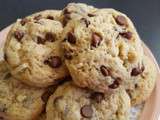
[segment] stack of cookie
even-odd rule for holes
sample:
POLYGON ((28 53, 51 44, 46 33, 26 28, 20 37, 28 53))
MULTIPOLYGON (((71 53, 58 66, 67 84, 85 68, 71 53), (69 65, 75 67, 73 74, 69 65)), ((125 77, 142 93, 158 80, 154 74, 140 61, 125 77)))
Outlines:
POLYGON ((129 109, 135 105, 140 104, 148 98, 154 88, 156 73, 155 67, 152 61, 144 54, 140 39, 132 22, 127 16, 113 9, 99 9, 85 4, 77 3, 69 3, 62 11, 58 10, 48 10, 37 13, 22 19, 18 19, 13 25, 7 37, 4 49, 4 61, 1 61, 0 66, 0 72, 1 76, 0 85, 0 106, 1 118, 12 120, 125 120, 129 119, 129 109))

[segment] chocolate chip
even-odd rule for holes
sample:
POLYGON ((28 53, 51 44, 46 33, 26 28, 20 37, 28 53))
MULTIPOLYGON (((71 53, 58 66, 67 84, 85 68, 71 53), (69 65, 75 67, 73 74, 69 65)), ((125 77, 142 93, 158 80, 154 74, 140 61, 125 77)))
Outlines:
POLYGON ((133 68, 131 72, 131 76, 137 76, 143 72, 145 68, 144 67, 143 65, 141 68, 137 67, 138 68, 133 68))
POLYGON ((125 38, 130 39, 132 38, 132 33, 128 31, 129 32, 124 32, 119 34, 125 38))
POLYGON ((4 76, 4 80, 7 80, 12 76, 11 73, 9 73, 4 76))
POLYGON ((63 26, 66 26, 68 22, 71 18, 70 19, 70 14, 65 14, 63 20, 63 26))
POLYGON ((66 7, 63 11, 64 14, 70 14, 71 13, 66 7))
POLYGON ((86 25, 87 28, 90 24, 90 21, 85 18, 80 19, 85 22, 83 23, 87 24, 86 25))
POLYGON ((45 44, 46 41, 44 41, 46 40, 41 37, 39 35, 37 38, 37 43, 40 44, 45 44))
POLYGON ((118 15, 115 19, 117 23, 117 24, 121 25, 125 25, 126 26, 127 25, 127 21, 125 17, 121 15, 118 15))
POLYGON ((22 37, 23 39, 24 34, 25 33, 19 30, 18 32, 18 30, 14 32, 14 37, 19 41, 21 41, 22 37))
POLYGON ((110 71, 109 68, 105 67, 107 66, 102 65, 100 68, 101 72, 104 76, 109 76, 110 75, 110 71))
POLYGON ((138 84, 136 82, 135 87, 136 88, 138 88, 138 84))
POLYGON ((93 99, 98 103, 100 103, 104 98, 104 94, 103 93, 95 92, 91 94, 91 99, 93 99))
POLYGON ((120 84, 121 80, 120 78, 116 78, 112 84, 108 86, 109 88, 114 89, 118 88, 120 84))
POLYGON ((86 118, 91 118, 93 114, 93 110, 91 106, 92 105, 84 105, 81 109, 81 115, 86 118))
POLYGON ((49 15, 48 17, 47 15, 47 19, 54 20, 54 17, 49 15))
POLYGON ((90 17, 94 17, 95 15, 91 13, 88 13, 89 18, 90 17))
POLYGON ((34 19, 38 21, 39 20, 42 18, 42 15, 38 14, 40 15, 35 16, 34 19))
POLYGON ((142 71, 138 68, 133 68, 131 74, 131 76, 136 76, 140 74, 141 72, 142 71))
POLYGON ((55 68, 59 68, 62 64, 61 58, 58 56, 53 56, 51 57, 47 60, 44 61, 44 64, 48 64, 50 67, 55 68))
POLYGON ((7 61, 7 55, 8 54, 4 53, 4 60, 7 61))
POLYGON ((53 42, 55 41, 55 35, 53 33, 49 32, 47 34, 46 32, 45 39, 46 41, 53 42))
POLYGON ((67 8, 63 10, 64 17, 63 20, 63 26, 67 26, 66 25, 71 18, 70 15, 71 12, 67 9, 67 8))
POLYGON ((76 42, 76 37, 73 32, 69 32, 68 34, 67 41, 72 44, 75 44, 76 42))
POLYGON ((23 18, 20 22, 23 27, 29 20, 27 18, 23 18))
POLYGON ((92 38, 91 45, 94 47, 98 47, 100 44, 102 40, 102 38, 98 33, 94 33, 92 34, 92 38))
POLYGON ((0 120, 4 120, 5 119, 1 116, 0 115, 0 120))

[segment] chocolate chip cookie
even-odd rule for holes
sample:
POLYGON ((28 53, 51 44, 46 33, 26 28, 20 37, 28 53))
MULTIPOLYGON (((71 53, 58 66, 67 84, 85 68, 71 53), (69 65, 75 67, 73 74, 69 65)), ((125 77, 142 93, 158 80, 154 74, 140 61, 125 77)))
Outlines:
POLYGON ((4 51, 5 53, 5 61, 6 61, 10 71, 13 76, 19 80, 20 80, 25 83, 32 86, 42 87, 46 87, 50 85, 56 84, 61 81, 64 77, 68 75, 68 72, 66 67, 64 64, 62 56, 62 52, 60 46, 60 38, 63 28, 61 22, 59 22, 57 16, 58 16, 60 12, 56 11, 52 10, 54 11, 46 11, 32 15, 23 19, 18 19, 16 23, 14 23, 7 37, 7 38, 4 51))
POLYGON ((45 102, 43 101, 42 96, 45 92, 45 89, 32 88, 32 87, 27 86, 13 78, 9 72, 1 68, 6 68, 6 64, 5 63, 1 61, 0 64, 0 104, 0 118, 6 119, 9 120, 33 120, 37 119, 37 118, 43 109, 44 107, 45 102))
POLYGON ((134 75, 137 75, 133 77, 132 77, 130 81, 130 83, 128 87, 127 91, 130 96, 132 105, 135 105, 140 104, 146 100, 150 95, 153 90, 155 85, 157 72, 156 71, 155 66, 153 62, 154 61, 151 61, 149 57, 145 56, 144 55, 143 62, 143 68, 144 70, 142 74, 138 75, 136 74, 139 72, 139 68, 136 68, 136 70, 134 70, 134 75))
MULTIPOLYGON (((131 76, 134 76, 133 69, 139 66, 140 70, 142 66, 143 51, 140 39, 130 19, 125 15, 113 9, 100 9, 91 13, 95 15, 91 17, 85 17, 79 20, 70 20, 64 29, 63 34, 63 43, 62 43, 64 51, 65 62, 69 70, 75 84, 81 87, 86 87, 98 92, 105 92, 109 89, 115 89, 119 87, 119 85, 128 84, 127 82, 131 76)), ((141 74, 143 71, 139 73, 136 74, 141 74)))
POLYGON ((55 92, 49 99, 48 103, 47 104, 47 119, 45 120, 127 120, 129 115, 130 101, 129 97, 125 91, 124 89, 115 92, 112 94, 105 94, 97 92, 95 92, 77 87, 70 82, 68 82, 58 87, 58 88, 55 92))

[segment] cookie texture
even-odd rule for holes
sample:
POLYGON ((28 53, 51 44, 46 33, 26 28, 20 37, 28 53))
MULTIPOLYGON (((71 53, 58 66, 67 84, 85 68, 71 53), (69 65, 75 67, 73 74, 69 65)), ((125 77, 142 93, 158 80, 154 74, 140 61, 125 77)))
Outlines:
POLYGON ((47 114, 44 113, 40 114, 40 115, 38 119, 39 120, 46 120, 46 115, 47 114))
POLYGON ((76 87, 70 82, 68 82, 63 85, 58 87, 58 88, 55 92, 49 99, 48 103, 47 104, 47 118, 46 120, 83 120, 127 120, 129 115, 128 113, 130 106, 130 100, 125 90, 121 90, 109 95, 109 94, 104 95, 104 94, 96 92, 92 92, 92 91, 76 87))
POLYGON ((62 11, 60 18, 60 19, 64 26, 66 26, 66 25, 69 21, 75 19, 73 20, 78 20, 84 17, 91 17, 93 16, 92 12, 96 11, 98 9, 92 6, 81 3, 69 3, 62 11))
POLYGON ((33 86, 42 87, 46 87, 50 85, 56 84, 60 81, 66 76, 68 75, 68 72, 66 67, 64 64, 62 56, 62 51, 60 47, 60 37, 63 29, 62 25, 58 20, 57 16, 58 16, 60 12, 56 11, 52 10, 54 11, 46 11, 32 15, 23 19, 18 19, 17 21, 12 27, 7 37, 7 38, 4 51, 5 53, 5 59, 7 63, 9 69, 14 77, 29 85, 33 86), (55 12, 55 17, 54 15, 55 12))
POLYGON ((138 67, 142 67, 143 50, 142 48, 140 39, 133 24, 127 16, 113 9, 100 9, 93 12, 94 16, 90 17, 84 17, 79 20, 70 20, 66 27, 64 28, 63 35, 62 40, 63 38, 63 43, 62 43, 64 51, 65 62, 67 66, 75 84, 81 87, 86 87, 99 92, 105 92, 109 89, 116 89, 121 84, 128 84, 128 79, 133 76, 135 76, 142 73, 142 71, 136 74, 132 74, 133 69, 138 67))
POLYGON ((5 63, 1 61, 0 64, 0 75, 1 73, 0 80, 0 118, 10 120, 33 120, 37 119, 37 118, 43 109, 44 107, 44 102, 41 97, 45 92, 45 90, 44 89, 40 89, 34 88, 27 86, 13 78, 10 73, 5 70, 7 69, 1 69, 6 67, 6 65, 5 63))
POLYGON ((144 56, 143 60, 144 68, 145 69, 143 73, 140 75, 133 77, 132 78, 130 81, 130 85, 127 90, 127 91, 130 96, 132 105, 134 106, 135 105, 140 104, 146 100, 147 100, 147 99, 151 94, 153 90, 155 85, 157 72, 156 73, 156 68, 153 62, 154 61, 151 61, 149 57, 145 56, 144 56))

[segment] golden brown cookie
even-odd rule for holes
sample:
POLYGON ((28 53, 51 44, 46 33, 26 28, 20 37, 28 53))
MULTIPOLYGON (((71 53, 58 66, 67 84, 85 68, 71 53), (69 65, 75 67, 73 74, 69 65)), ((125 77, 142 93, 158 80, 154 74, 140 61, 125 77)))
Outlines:
POLYGON ((60 15, 60 11, 52 10, 48 11, 44 11, 30 16, 23 19, 18 19, 13 25, 7 37, 7 38, 4 51, 5 55, 5 59, 7 63, 9 69, 14 77, 29 85, 33 86, 42 87, 46 87, 50 85, 56 84, 61 81, 64 77, 68 75, 68 72, 66 67, 63 61, 64 61, 62 57, 62 51, 60 47, 60 39, 63 28, 61 22, 58 21, 58 15, 60 15))
POLYGON ((35 120, 43 110, 44 108, 45 101, 43 101, 42 97, 45 93, 45 89, 41 89, 35 88, 25 85, 22 83, 13 78, 9 72, 2 68, 6 68, 6 64, 5 63, 1 61, 0 66, 0 75, 1 73, 0 80, 0 117, 4 119, 11 120, 35 120))
MULTIPOLYGON (((63 44, 65 61, 71 75, 75 84, 81 87, 86 87, 95 91, 101 92, 105 92, 109 89, 114 89, 118 88, 120 84, 127 84, 127 83, 131 76, 136 76, 132 74, 133 70, 138 67, 141 69, 143 67, 142 62, 143 54, 143 50, 140 39, 133 24, 127 16, 113 9, 100 9, 91 13, 94 15, 89 17, 84 17, 79 20, 70 20, 66 27, 64 28, 63 35, 63 44)), ((142 71, 137 74, 140 74, 144 71, 142 71)))
POLYGON ((129 115, 130 101, 129 97, 125 91, 124 89, 117 90, 115 93, 111 94, 105 94, 105 95, 101 93, 95 92, 85 89, 80 88, 74 85, 70 82, 68 82, 58 87, 58 88, 55 92, 49 99, 48 103, 47 104, 47 119, 45 120, 128 120, 129 115))

